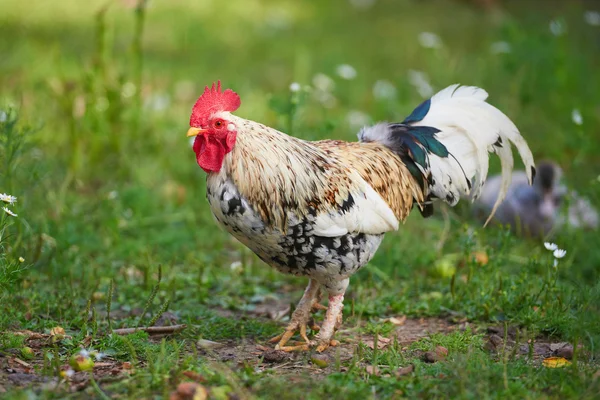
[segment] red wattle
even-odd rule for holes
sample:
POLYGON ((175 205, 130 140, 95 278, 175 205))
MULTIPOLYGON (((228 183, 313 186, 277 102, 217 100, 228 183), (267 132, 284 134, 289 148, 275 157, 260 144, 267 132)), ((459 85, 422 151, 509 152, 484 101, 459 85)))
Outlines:
POLYGON ((232 150, 235 143, 236 136, 233 132, 223 137, 217 137, 217 135, 203 134, 196 136, 193 148, 196 155, 198 165, 206 172, 217 172, 221 169, 225 155, 232 150))

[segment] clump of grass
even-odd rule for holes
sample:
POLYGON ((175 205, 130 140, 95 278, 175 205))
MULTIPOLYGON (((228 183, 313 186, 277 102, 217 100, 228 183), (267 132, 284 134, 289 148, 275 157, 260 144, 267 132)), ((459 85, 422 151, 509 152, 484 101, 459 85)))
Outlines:
POLYGON ((0 333, 0 350, 18 349, 22 348, 25 342, 25 336, 21 335, 14 334, 9 332, 0 333))

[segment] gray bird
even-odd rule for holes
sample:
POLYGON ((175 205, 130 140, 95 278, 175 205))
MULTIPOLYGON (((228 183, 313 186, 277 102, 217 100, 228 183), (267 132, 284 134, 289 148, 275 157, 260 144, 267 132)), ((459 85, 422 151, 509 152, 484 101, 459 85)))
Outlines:
MULTIPOLYGON (((565 225, 569 225, 575 228, 589 228, 596 229, 599 223, 598 213, 586 199, 582 198, 574 191, 569 191, 565 185, 561 183, 563 172, 559 165, 550 161, 541 161, 537 167, 537 173, 532 186, 528 184, 526 173, 522 171, 515 171, 506 198, 499 207, 494 217, 493 221, 498 224, 509 225, 516 234, 527 236, 546 236, 565 225), (568 207, 563 206, 568 200, 568 207)), ((479 218, 484 219, 492 208, 501 185, 501 176, 497 175, 490 178, 483 187, 482 195, 475 203, 475 213, 479 218)))

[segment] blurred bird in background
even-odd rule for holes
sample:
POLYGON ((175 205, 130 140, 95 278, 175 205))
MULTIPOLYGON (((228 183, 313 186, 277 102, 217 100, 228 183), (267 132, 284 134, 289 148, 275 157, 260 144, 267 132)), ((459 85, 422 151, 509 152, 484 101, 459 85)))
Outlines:
MULTIPOLYGON (((576 228, 584 228, 597 229, 599 221, 598 214, 588 200, 581 197, 574 191, 570 191, 561 181, 563 172, 559 165, 550 161, 543 161, 538 164, 536 178, 533 185, 528 184, 527 174, 523 171, 515 171, 512 176, 512 182, 506 194, 506 198, 498 208, 493 218, 494 222, 510 226, 515 233, 525 236, 543 237, 547 236, 566 225, 576 228)), ((486 218, 493 208, 497 197, 501 189, 503 178, 498 175, 489 178, 483 188, 481 196, 475 203, 475 213, 480 218, 486 218)))
POLYGON ((350 278, 373 257, 386 232, 396 230, 415 206, 426 217, 433 213, 433 201, 439 199, 453 206, 464 196, 479 197, 488 172, 488 152, 496 153, 501 161, 502 173, 491 215, 503 200, 510 185, 513 162, 511 143, 515 145, 525 165, 527 180, 530 184, 535 173, 533 157, 525 141, 509 118, 486 101, 488 95, 483 89, 453 85, 441 91, 420 105, 401 123, 381 123, 361 129, 358 142, 331 140, 311 142, 295 138, 256 122, 240 118, 232 114, 241 104, 240 97, 230 89, 222 91, 220 83, 207 87, 193 107, 188 135, 195 138, 193 147, 198 165, 207 173, 207 198, 216 220, 231 234, 268 264, 282 272, 309 277, 309 283, 284 333, 272 339, 277 348, 288 351, 315 349, 321 352, 334 343, 332 336, 341 323, 343 300, 350 278), (311 311, 320 307, 321 290, 327 294, 329 301, 324 321, 313 340, 307 337, 307 325, 311 319, 311 311), (287 345, 297 331, 304 341, 297 345, 287 345))

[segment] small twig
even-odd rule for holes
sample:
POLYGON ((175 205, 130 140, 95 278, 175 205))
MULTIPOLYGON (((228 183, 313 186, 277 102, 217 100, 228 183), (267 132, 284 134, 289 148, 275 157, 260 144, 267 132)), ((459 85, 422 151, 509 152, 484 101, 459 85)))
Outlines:
POLYGON ((164 326, 141 327, 133 328, 128 328, 114 329, 112 332, 119 335, 126 335, 134 333, 138 331, 142 331, 146 332, 151 335, 156 334, 163 334, 176 333, 186 328, 188 326, 184 324, 178 324, 180 325, 164 326))
POLYGON ((28 363, 20 359, 15 357, 13 360, 22 366, 29 368, 32 368, 32 366, 28 363))

